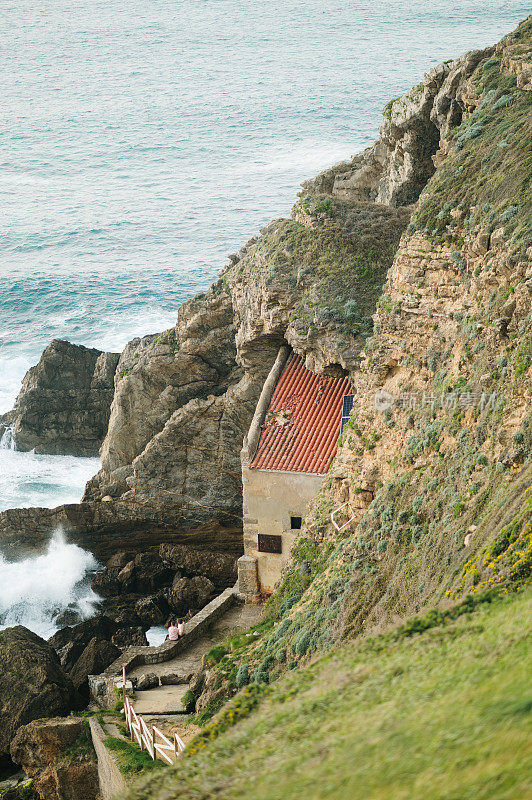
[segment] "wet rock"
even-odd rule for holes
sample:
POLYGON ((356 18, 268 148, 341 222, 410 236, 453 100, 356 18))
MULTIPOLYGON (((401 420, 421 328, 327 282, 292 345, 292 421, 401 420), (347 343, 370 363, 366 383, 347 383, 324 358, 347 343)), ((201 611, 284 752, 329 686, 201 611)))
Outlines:
POLYGON ((69 713, 72 709, 78 706, 79 700, 71 680, 67 677, 53 648, 45 641, 22 626, 17 626, 0 631, 0 755, 8 755, 10 742, 19 728, 37 718, 69 713))
POLYGON ((121 588, 125 591, 141 594, 151 593, 167 585, 172 577, 172 571, 162 560, 157 551, 152 551, 139 554, 122 568, 118 574, 116 579, 121 588))
POLYGON ((200 574, 206 576, 215 584, 216 588, 221 590, 235 583, 237 575, 237 557, 232 553, 217 552, 213 550, 200 550, 187 546, 162 543, 158 549, 163 562, 174 569, 190 574, 200 574))
POLYGON ((85 648, 93 638, 110 641, 112 637, 117 631, 119 626, 111 619, 104 615, 98 615, 73 627, 68 626, 59 630, 48 640, 50 645, 55 649, 59 656, 63 667, 66 671, 70 671, 85 648))
POLYGON ((11 745, 11 757, 16 763, 21 764, 27 775, 33 779, 35 789, 42 800, 97 800, 99 793, 98 771, 96 758, 86 720, 75 718, 37 719, 19 729, 11 745))
POLYGON ((67 608, 59 614, 55 619, 55 623, 60 627, 70 626, 75 625, 81 622, 80 612, 75 609, 67 608))
POLYGON ((118 354, 105 353, 61 340, 53 340, 43 352, 39 363, 30 369, 23 380, 22 387, 10 416, 14 426, 13 433, 17 449, 27 451, 34 449, 38 453, 63 454, 81 456, 97 456, 106 433, 114 390, 114 375, 118 361, 118 354))
POLYGON ((108 598, 102 603, 102 610, 108 618, 110 618, 116 625, 117 629, 122 627, 139 626, 141 622, 135 611, 135 605, 138 599, 138 595, 134 594, 127 594, 108 598))
POLYGON ((121 586, 117 579, 118 571, 112 572, 106 569, 94 575, 91 581, 91 587, 95 593, 102 597, 112 597, 120 592, 121 586))
POLYGON ((140 620, 142 625, 146 627, 151 627, 155 625, 162 625, 167 618, 170 610, 167 600, 163 593, 149 596, 137 601, 135 605, 135 613, 140 620))
POLYGON ((113 635, 111 642, 117 647, 124 649, 133 646, 148 646, 148 641, 143 628, 139 626, 132 626, 130 627, 124 627, 119 629, 116 634, 113 635))

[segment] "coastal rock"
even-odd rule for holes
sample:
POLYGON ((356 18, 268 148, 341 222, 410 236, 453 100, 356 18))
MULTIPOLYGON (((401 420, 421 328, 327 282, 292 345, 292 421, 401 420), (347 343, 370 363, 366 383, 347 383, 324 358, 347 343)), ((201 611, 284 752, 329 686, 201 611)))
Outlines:
POLYGON ((88 675, 97 674, 101 673, 120 656, 121 650, 111 642, 94 637, 83 650, 81 654, 72 667, 69 674, 74 686, 85 699, 89 698, 88 675))
POLYGON ((178 577, 168 592, 168 601, 171 608, 175 613, 181 616, 186 614, 190 609, 199 610, 205 606, 210 599, 215 589, 214 584, 208 579, 203 576, 196 576, 192 578, 178 577))
POLYGON ((159 550, 162 560, 175 571, 180 570, 189 574, 200 574, 210 579, 219 590, 235 583, 237 576, 237 563, 235 558, 232 554, 206 550, 205 551, 174 544, 161 544, 159 550))
POLYGON ((114 374, 119 358, 118 354, 106 353, 60 340, 53 340, 42 353, 39 363, 27 372, 13 410, 5 417, 13 426, 13 436, 18 450, 27 451, 34 449, 37 453, 60 454, 80 456, 97 456, 107 430, 113 391, 114 374))
POLYGON ((140 620, 142 625, 146 627, 150 627, 154 625, 162 625, 167 618, 170 610, 164 593, 161 593, 142 598, 137 601, 135 605, 135 614, 140 620))
POLYGON ((95 639, 109 641, 118 629, 117 623, 104 615, 98 615, 72 627, 68 626, 57 631, 48 641, 57 653, 61 661, 62 667, 69 673, 91 640, 95 639))
POLYGON ((42 800, 96 800, 99 796, 99 787, 97 762, 86 720, 71 717, 67 718, 38 719, 20 728, 11 745, 11 757, 16 763, 21 765, 28 776, 33 779, 34 788, 42 800))
POLYGON ((0 756, 8 754, 11 741, 19 728, 38 718, 69 713, 78 704, 79 700, 71 680, 66 675, 53 648, 45 641, 35 634, 20 625, 0 631, 0 734, 0 756))
POLYGON ((443 63, 431 69, 419 84, 400 97, 390 102, 384 109, 379 138, 375 144, 350 160, 335 165, 303 184, 303 195, 326 194, 348 201, 371 201, 394 206, 409 205, 417 200, 420 193, 435 170, 434 160, 448 132, 458 125, 478 105, 479 97, 469 84, 471 76, 478 64, 493 54, 495 47, 490 47, 483 50, 471 52, 455 60, 443 63))
POLYGON ((148 642, 143 627, 139 626, 122 627, 113 636, 111 640, 112 644, 119 648, 124 649, 133 646, 147 646, 148 642))

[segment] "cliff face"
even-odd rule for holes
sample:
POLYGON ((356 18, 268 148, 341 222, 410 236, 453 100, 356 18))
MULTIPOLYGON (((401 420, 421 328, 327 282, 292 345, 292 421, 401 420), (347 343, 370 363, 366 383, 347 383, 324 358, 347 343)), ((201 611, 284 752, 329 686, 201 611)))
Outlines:
MULTIPOLYGON (((527 326, 526 249, 527 191, 518 174, 528 156, 523 126, 528 113, 528 66, 523 45, 528 23, 498 46, 471 53, 432 69, 418 86, 385 107, 379 139, 372 148, 306 182, 290 219, 275 220, 236 254, 208 292, 183 303, 174 329, 131 342, 120 356, 107 435, 101 448, 102 470, 87 486, 83 504, 49 512, 32 509, 0 514, 0 530, 5 541, 18 542, 22 524, 26 546, 39 543, 59 522, 76 539, 107 555, 131 538, 132 546, 171 542, 238 553, 241 547, 241 485, 239 451, 264 380, 281 344, 289 344, 314 371, 349 376, 356 387, 359 442, 354 423, 334 465, 326 500, 320 499, 322 511, 349 500, 357 518, 397 470, 405 438, 415 440, 420 411, 395 405, 383 413, 373 406, 377 388, 397 395, 453 393, 466 386, 492 397, 494 363, 506 358, 508 365, 495 368, 506 376, 512 372, 509 353, 527 326)), ((519 436, 522 413, 515 409, 505 437, 519 436)), ((331 536, 317 511, 316 542, 331 536)), ((487 425, 491 407, 478 411, 487 425)), ((463 409, 465 423, 477 411, 463 409)), ((499 445, 511 455, 513 444, 499 445)))
POLYGON ((34 449, 38 453, 58 454, 84 456, 97 456, 107 430, 109 411, 113 395, 113 379, 119 356, 54 339, 44 351, 38 364, 29 370, 25 377, 13 410, 0 419, 0 423, 13 426, 13 436, 18 450, 27 451, 34 449))
MULTIPOLYGON (((437 167, 417 201, 382 290, 374 320, 374 336, 368 341, 359 367, 349 371, 355 394, 354 407, 329 475, 295 546, 292 562, 270 604, 271 634, 254 649, 223 665, 225 675, 235 673, 241 657, 260 674, 278 671, 332 645, 343 637, 375 632, 425 608, 489 590, 508 593, 529 582, 532 568, 532 506, 529 489, 532 478, 532 237, 531 158, 529 128, 532 99, 529 82, 532 19, 496 47, 461 59, 445 69, 444 86, 454 86, 454 96, 436 93, 430 118, 439 120, 433 108, 449 108, 434 161, 437 167), (337 519, 348 526, 339 534, 331 523, 330 513, 345 504, 337 519)), ((313 184, 323 188, 328 172, 313 184)), ((329 190, 339 193, 336 177, 329 190)))

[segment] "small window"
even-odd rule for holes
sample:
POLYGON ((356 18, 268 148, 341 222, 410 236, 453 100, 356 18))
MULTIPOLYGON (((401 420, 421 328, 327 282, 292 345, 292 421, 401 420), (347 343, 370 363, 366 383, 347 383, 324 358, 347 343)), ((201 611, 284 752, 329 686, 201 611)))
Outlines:
POLYGON ((259 552, 268 553, 273 553, 282 554, 282 537, 279 535, 258 534, 258 548, 259 552))
POLYGON ((341 424, 341 429, 340 433, 343 433, 344 428, 348 421, 349 421, 351 412, 353 407, 354 397, 353 393, 350 395, 345 395, 343 399, 342 407, 341 424))
POLYGON ((291 524, 290 526, 292 530, 300 530, 302 526, 302 517, 298 516, 291 516, 290 521, 291 519, 291 524))

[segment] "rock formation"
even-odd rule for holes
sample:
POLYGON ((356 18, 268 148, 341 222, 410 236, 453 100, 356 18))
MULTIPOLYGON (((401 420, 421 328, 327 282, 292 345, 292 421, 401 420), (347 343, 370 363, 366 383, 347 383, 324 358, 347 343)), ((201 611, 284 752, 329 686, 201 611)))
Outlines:
POLYGON ((2 667, 0 671, 0 755, 9 755, 9 746, 15 734, 20 727, 38 718, 66 714, 76 707, 78 700, 73 684, 62 669, 58 656, 48 643, 22 626, 18 626, 0 631, 0 663, 2 667))
POLYGON ((18 450, 27 451, 34 449, 37 453, 60 454, 82 456, 96 456, 106 433, 113 394, 113 379, 118 360, 118 355, 84 347, 60 340, 53 340, 42 353, 39 363, 27 372, 13 410, 3 417, 0 423, 12 425, 15 444, 18 450))
POLYGON ((97 762, 91 739, 87 719, 71 718, 38 719, 20 728, 11 745, 11 756, 14 762, 20 764, 28 776, 33 779, 33 786, 42 800, 96 800, 99 796, 99 787, 97 762))
MULTIPOLYGON (((339 353, 340 332, 337 328, 333 345, 312 346, 315 324, 334 295, 322 281, 313 319, 304 315, 311 367, 323 370, 341 367, 348 370, 355 394, 353 410, 325 485, 299 534, 292 561, 272 601, 271 614, 280 621, 257 647, 198 677, 198 709, 232 695, 239 683, 224 676, 250 671, 247 680, 268 681, 269 677, 346 637, 380 631, 425 609, 460 601, 466 594, 503 593, 522 588, 531 578, 532 386, 532 262, 529 125, 531 96, 529 83, 532 19, 498 45, 435 68, 416 89, 387 106, 379 143, 349 164, 337 165, 306 184, 293 216, 323 232, 323 217, 334 217, 338 207, 416 202, 377 301, 373 329, 360 356, 351 342, 339 353), (330 513, 342 506, 345 528, 339 536, 330 521, 330 513)), ((257 285, 274 286, 282 268, 300 287, 300 310, 307 310, 307 292, 288 227, 274 222, 267 235, 284 228, 277 241, 263 237, 235 259, 236 271, 242 266, 239 312, 245 321, 236 338, 278 317, 258 314, 267 306, 267 295, 254 307, 254 293, 245 294, 251 268, 257 285)), ((335 276, 343 253, 337 238, 335 276)), ((358 300, 356 285, 348 290, 358 300)))

